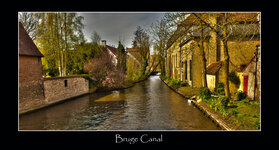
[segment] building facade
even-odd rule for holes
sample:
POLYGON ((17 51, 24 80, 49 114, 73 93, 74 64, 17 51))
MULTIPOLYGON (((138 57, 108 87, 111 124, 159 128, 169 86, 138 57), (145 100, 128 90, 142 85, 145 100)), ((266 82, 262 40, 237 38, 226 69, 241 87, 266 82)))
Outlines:
MULTIPOLYGON (((206 13, 203 18, 197 18, 192 14, 188 17, 184 23, 187 29, 187 25, 189 26, 188 31, 182 30, 184 33, 172 36, 168 45, 166 61, 166 75, 180 80, 184 82, 188 82, 192 87, 198 88, 203 86, 203 81, 202 76, 203 72, 202 61, 202 54, 200 48, 202 41, 204 50, 206 62, 206 70, 207 86, 213 91, 217 88, 218 83, 225 82, 224 74, 225 72, 223 64, 224 64, 224 47, 220 35, 222 29, 218 27, 223 20, 222 16, 216 13, 206 13), (207 26, 202 29, 203 37, 201 37, 200 23, 202 19, 214 29, 207 27, 207 26)), ((247 65, 253 56, 257 45, 260 45, 260 41, 259 20, 258 13, 232 13, 229 17, 230 25, 227 26, 229 36, 227 36, 227 40, 229 56, 229 72, 236 72, 242 69, 242 67, 247 65)), ((230 89, 231 93, 236 93, 239 88, 234 83, 230 82, 230 89)))
POLYGON ((19 37, 18 50, 19 54, 18 58, 19 62, 18 74, 19 78, 19 101, 20 103, 32 99, 44 99, 43 83, 42 72, 42 66, 41 57, 43 57, 42 53, 38 50, 36 46, 31 39, 21 23, 19 21, 19 26, 18 31, 19 37))

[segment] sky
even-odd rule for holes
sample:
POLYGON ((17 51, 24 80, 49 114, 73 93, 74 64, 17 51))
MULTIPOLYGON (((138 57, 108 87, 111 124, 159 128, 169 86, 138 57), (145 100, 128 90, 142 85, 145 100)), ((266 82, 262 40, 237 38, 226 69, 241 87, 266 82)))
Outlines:
POLYGON ((131 47, 134 36, 134 31, 136 31, 136 26, 140 26, 144 29, 146 29, 150 27, 152 23, 154 23, 162 17, 163 17, 164 13, 162 12, 124 12, 98 12, 91 13, 93 12, 87 13, 78 13, 78 15, 80 15, 84 17, 84 18, 83 22, 84 26, 83 32, 86 39, 89 43, 91 41, 90 37, 93 32, 95 31, 100 35, 102 40, 106 40, 107 45, 111 45, 117 48, 118 44, 119 39, 120 40, 122 41, 125 48, 127 47, 131 47))

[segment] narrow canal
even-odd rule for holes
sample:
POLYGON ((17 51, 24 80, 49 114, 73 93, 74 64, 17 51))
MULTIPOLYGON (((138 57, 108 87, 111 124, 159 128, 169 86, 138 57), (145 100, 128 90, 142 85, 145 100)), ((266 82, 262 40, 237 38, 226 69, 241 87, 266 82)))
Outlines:
POLYGON ((95 93, 76 98, 54 106, 48 107, 19 117, 19 129, 22 130, 221 130, 208 118, 199 110, 181 96, 174 92, 161 81, 158 76, 151 76, 148 80, 136 84, 134 87, 122 90, 107 92, 95 93))

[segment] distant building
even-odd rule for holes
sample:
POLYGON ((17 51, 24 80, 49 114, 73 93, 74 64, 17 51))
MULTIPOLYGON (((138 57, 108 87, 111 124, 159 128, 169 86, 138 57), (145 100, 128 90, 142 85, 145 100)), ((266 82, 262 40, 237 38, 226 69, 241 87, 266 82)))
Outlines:
POLYGON ((134 80, 132 81, 139 79, 137 78, 140 73, 140 72, 142 65, 142 58, 139 52, 139 49, 135 48, 126 48, 126 62, 127 72, 126 70, 127 78, 130 80, 134 80))
POLYGON ((115 66, 117 66, 118 61, 117 56, 117 48, 110 46, 106 44, 106 40, 102 40, 102 46, 106 48, 106 49, 112 57, 114 59, 112 61, 115 66))
POLYGON ((19 58, 18 56, 19 64, 18 72, 19 78, 19 98, 20 102, 21 102, 32 99, 43 99, 44 97, 43 85, 42 74, 42 66, 41 57, 45 57, 43 55, 38 49, 24 28, 22 24, 22 23, 19 22, 18 35, 19 35, 18 48, 19 58))
POLYGON ((141 60, 142 62, 141 58, 142 59, 139 52, 139 49, 133 48, 128 48, 127 46, 126 51, 127 59, 131 59, 136 62, 140 67, 141 64, 141 60))

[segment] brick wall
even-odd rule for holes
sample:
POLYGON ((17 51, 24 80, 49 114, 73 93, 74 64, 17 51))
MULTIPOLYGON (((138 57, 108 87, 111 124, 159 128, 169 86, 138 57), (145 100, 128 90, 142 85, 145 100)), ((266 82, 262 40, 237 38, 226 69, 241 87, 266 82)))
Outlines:
POLYGON ((24 56, 19 56, 19 103, 26 102, 32 100, 44 99, 43 85, 42 74, 42 68, 41 59, 40 57, 24 56))
POLYGON ((35 80, 41 80, 42 78, 42 66, 41 59, 40 57, 26 56, 19 56, 19 83, 22 83, 35 80))
POLYGON ((83 77, 75 76, 69 76, 67 77, 60 77, 48 78, 44 78, 44 91, 45 99, 48 101, 53 101, 63 99, 82 94, 90 92, 89 91, 89 85, 88 80, 84 79, 83 77))

